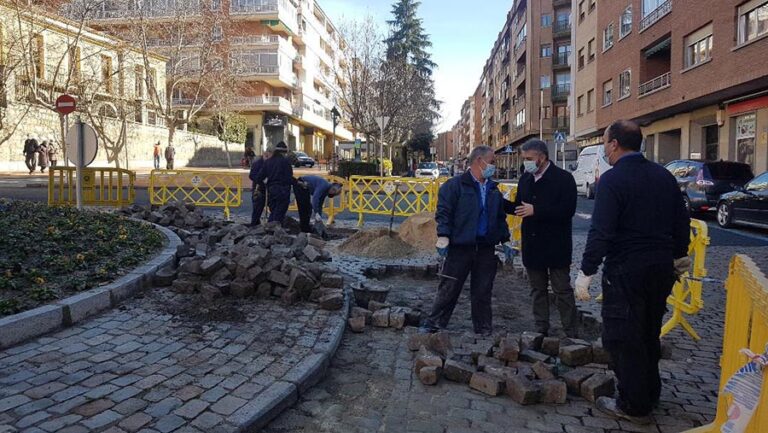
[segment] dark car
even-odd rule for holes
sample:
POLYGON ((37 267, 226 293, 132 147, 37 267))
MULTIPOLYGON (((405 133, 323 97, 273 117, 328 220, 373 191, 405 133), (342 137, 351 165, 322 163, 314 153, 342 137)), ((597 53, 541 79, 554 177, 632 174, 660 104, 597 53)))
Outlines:
POLYGON ((439 177, 450 177, 450 171, 448 168, 442 167, 440 168, 439 169, 439 177))
POLYGON ((719 201, 721 195, 733 191, 738 187, 742 187, 754 177, 750 165, 742 163, 726 161, 707 162, 696 160, 676 160, 664 166, 675 176, 683 194, 686 206, 690 212, 701 212, 715 209, 719 201))
POLYGON ((736 191, 725 194, 721 197, 717 210, 717 220, 720 226, 725 227, 729 227, 733 225, 743 225, 764 228, 768 229, 768 172, 765 172, 748 183, 743 187, 736 188, 736 191))
POLYGON ((295 152, 295 156, 294 167, 308 167, 312 168, 316 163, 316 161, 303 152, 295 152))

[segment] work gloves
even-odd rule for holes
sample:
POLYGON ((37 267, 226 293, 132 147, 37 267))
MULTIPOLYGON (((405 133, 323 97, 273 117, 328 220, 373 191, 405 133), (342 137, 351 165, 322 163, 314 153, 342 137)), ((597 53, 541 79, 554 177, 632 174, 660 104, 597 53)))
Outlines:
POLYGON ((593 276, 584 275, 583 271, 579 271, 578 277, 575 282, 575 294, 576 298, 580 301, 588 301, 591 299, 591 295, 589 293, 589 288, 591 284, 593 276))
POLYGON ((514 241, 510 241, 503 244, 503 250, 506 262, 511 262, 517 256, 518 252, 516 248, 516 244, 514 241))
POLYGON ((691 264, 691 260, 689 256, 685 256, 674 260, 674 266, 676 278, 679 279, 685 274, 690 271, 691 264))
POLYGON ((448 247, 450 242, 448 237, 439 237, 436 243, 436 248, 438 255, 442 257, 446 257, 448 253, 448 247))
POLYGON ((322 217, 319 213, 315 213, 317 214, 314 214, 313 221, 315 223, 319 223, 323 221, 322 217))

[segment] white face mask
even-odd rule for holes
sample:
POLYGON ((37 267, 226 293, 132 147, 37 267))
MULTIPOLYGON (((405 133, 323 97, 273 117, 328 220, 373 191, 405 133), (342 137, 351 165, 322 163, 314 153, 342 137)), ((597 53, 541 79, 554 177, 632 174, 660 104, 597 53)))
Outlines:
POLYGON ((523 162, 525 172, 533 174, 534 173, 538 170, 538 167, 536 161, 531 161, 527 160, 523 162))

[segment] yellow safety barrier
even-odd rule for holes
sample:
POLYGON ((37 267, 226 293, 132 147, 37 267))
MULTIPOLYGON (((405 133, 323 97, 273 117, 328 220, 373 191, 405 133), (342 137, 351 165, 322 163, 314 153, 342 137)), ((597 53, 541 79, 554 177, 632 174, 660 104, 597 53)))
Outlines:
POLYGON ((676 282, 669 297, 667 302, 673 309, 672 316, 662 328, 661 336, 665 335, 679 325, 695 340, 700 340, 699 336, 687 320, 683 314, 692 315, 697 314, 704 306, 702 294, 703 279, 707 277, 707 270, 705 266, 707 245, 709 245, 708 228, 704 221, 691 219, 691 240, 688 253, 693 263, 693 269, 692 274, 685 274, 681 280, 676 282))
POLYGON ((352 176, 349 181, 348 211, 359 214, 358 225, 362 227, 364 214, 410 216, 418 213, 432 211, 436 206, 437 199, 434 181, 430 179, 352 176))
MULTIPOLYGON (((521 235, 522 218, 514 215, 508 215, 507 221, 512 238, 512 240, 516 242, 517 248, 519 251, 521 250, 522 234, 521 235)), ((509 200, 514 201, 517 193, 517 184, 499 184, 499 188, 502 193, 505 194, 509 191, 509 200)))
POLYGON ((768 433, 768 367, 763 372, 762 391, 753 413, 752 420, 743 428, 730 426, 722 427, 728 422, 731 415, 736 417, 730 421, 738 423, 738 415, 745 416, 743 412, 731 409, 734 398, 730 392, 726 392, 726 383, 750 360, 743 354, 739 352, 743 349, 748 349, 757 354, 764 354, 768 340, 768 281, 749 256, 737 255, 732 258, 726 288, 727 295, 722 354, 720 361, 721 373, 716 418, 712 424, 686 431, 685 433, 712 433, 724 431, 736 431, 748 433, 768 433))
POLYGON ((202 207, 223 207, 226 219, 230 218, 230 208, 241 206, 242 177, 240 172, 191 170, 153 170, 150 175, 149 189, 148 190, 151 205, 164 205, 171 202, 180 201, 202 207))
MULTIPOLYGON (((135 172, 124 169, 106 167, 102 168, 82 168, 83 183, 82 194, 82 203, 87 206, 104 206, 121 207, 133 203, 135 198, 134 184, 136 177, 135 172)), ((72 167, 57 166, 49 168, 48 205, 76 205, 76 169, 72 167)))
MULTIPOLYGON (((328 215, 328 224, 334 224, 336 215, 344 211, 346 207, 349 190, 348 184, 346 180, 340 177, 328 175, 320 175, 329 182, 334 183, 338 183, 342 185, 342 193, 335 197, 328 197, 325 202, 323 208, 323 212, 328 215)), ((295 201, 295 197, 293 197, 289 208, 290 211, 299 211, 295 201)))

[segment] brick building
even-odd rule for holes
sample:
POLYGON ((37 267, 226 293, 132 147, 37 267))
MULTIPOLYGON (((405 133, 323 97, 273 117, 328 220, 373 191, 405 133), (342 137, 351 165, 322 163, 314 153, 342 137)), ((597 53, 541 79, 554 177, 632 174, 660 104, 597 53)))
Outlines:
POLYGON ((576 26, 577 41, 596 33, 599 47, 595 56, 596 74, 594 89, 596 101, 596 116, 593 126, 583 125, 575 131, 576 139, 586 143, 616 119, 626 118, 640 121, 646 136, 646 152, 648 157, 660 163, 682 158, 735 160, 751 164, 756 174, 768 169, 768 57, 768 0, 617 0, 599 2, 596 8, 596 28, 576 26))

